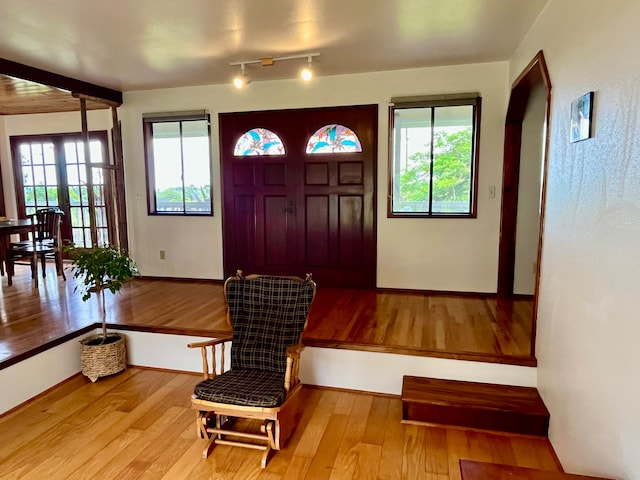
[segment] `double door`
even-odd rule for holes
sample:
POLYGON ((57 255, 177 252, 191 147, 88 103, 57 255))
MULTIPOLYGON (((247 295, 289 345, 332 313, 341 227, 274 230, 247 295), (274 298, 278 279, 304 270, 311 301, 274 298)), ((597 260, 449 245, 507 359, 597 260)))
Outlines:
POLYGON ((11 142, 16 192, 17 207, 19 218, 25 218, 40 208, 51 207, 58 207, 65 213, 61 226, 61 234, 65 243, 72 243, 79 247, 91 247, 95 243, 101 245, 113 243, 115 236, 114 229, 113 186, 106 131, 91 133, 89 143, 90 155, 85 155, 84 144, 81 134, 32 135, 11 137, 11 142), (92 221, 92 209, 94 213, 95 221, 92 221))
POLYGON ((377 121, 377 105, 220 114, 220 123, 223 201, 224 275, 232 275, 239 267, 247 273, 292 274, 301 275, 310 271, 321 286, 375 287, 375 180, 377 121))

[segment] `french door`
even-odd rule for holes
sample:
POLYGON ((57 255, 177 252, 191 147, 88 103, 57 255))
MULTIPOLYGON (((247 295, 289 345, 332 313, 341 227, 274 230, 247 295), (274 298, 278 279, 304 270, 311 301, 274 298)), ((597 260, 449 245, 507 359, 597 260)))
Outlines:
POLYGON ((113 192, 110 171, 114 167, 110 166, 107 141, 107 131, 89 133, 90 163, 86 158, 84 144, 81 134, 32 135, 11 137, 11 143, 14 171, 18 217, 23 218, 43 207, 58 207, 65 213, 61 228, 63 240, 76 246, 88 248, 93 246, 92 230, 94 230, 98 245, 111 244, 113 239, 113 192), (95 222, 91 221, 91 209, 95 210, 95 222))
POLYGON ((323 286, 375 287, 376 252, 375 235, 375 185, 377 105, 360 106, 220 114, 221 159, 222 167, 224 263, 225 275, 232 275, 239 267, 247 273, 294 274, 313 273, 314 278, 323 286))

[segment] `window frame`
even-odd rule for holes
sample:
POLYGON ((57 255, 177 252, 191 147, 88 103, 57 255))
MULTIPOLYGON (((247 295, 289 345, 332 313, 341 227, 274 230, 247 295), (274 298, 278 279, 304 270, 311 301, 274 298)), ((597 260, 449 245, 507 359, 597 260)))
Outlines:
MULTIPOLYGON (((482 98, 478 93, 444 95, 420 97, 406 97, 392 98, 389 106, 388 149, 388 179, 387 218, 477 218, 477 199, 480 141, 481 106, 482 98), (456 107, 455 106, 473 106, 472 123, 472 144, 470 182, 470 207, 469 212, 448 212, 444 213, 432 211, 433 181, 433 166, 429 176, 430 185, 429 194, 429 212, 394 212, 393 208, 394 192, 394 170, 395 118, 394 111, 399 110, 413 108, 456 107)), ((432 167, 433 165, 433 153, 432 155, 432 167)))
MULTIPOLYGON (((213 175, 210 113, 205 110, 143 114, 143 135, 147 197, 147 215, 152 216, 206 217, 214 216, 213 193, 213 175), (159 123, 180 122, 180 137, 182 141, 182 123, 190 121, 203 121, 207 121, 207 127, 209 166, 209 198, 210 210, 205 212, 187 211, 183 196, 183 211, 158 211, 156 206, 155 169, 153 153, 153 125, 159 123)), ((185 155, 181 155, 181 166, 184 173, 185 155)), ((184 193, 185 186, 183 177, 181 182, 184 193)))

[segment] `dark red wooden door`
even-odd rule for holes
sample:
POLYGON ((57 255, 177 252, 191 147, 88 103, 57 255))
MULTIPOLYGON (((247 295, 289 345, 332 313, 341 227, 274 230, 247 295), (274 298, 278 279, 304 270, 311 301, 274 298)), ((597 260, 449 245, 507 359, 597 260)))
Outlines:
POLYGON ((224 262, 225 275, 233 274, 238 267, 249 273, 296 274, 311 272, 320 285, 331 286, 375 287, 375 181, 377 117, 377 105, 220 114, 221 161, 222 165, 224 262), (319 128, 331 124, 345 125, 356 134, 362 146, 362 152, 306 154, 307 141, 319 128), (234 149, 239 138, 252 128, 265 128, 278 135, 284 146, 284 155, 234 156, 234 149))

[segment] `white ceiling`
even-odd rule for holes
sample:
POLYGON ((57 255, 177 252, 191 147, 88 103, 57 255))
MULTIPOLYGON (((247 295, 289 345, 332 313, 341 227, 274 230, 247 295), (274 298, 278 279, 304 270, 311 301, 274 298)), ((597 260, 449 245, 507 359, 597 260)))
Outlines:
MULTIPOLYGON (((229 82, 239 69, 228 65, 232 62, 313 52, 321 53, 312 63, 318 76, 432 66, 508 60, 548 0, 107 0, 0 0, 0 57, 27 65, 122 91, 229 82)), ((268 67, 249 65, 247 71, 253 81, 291 78, 307 60, 291 60, 268 67)))

